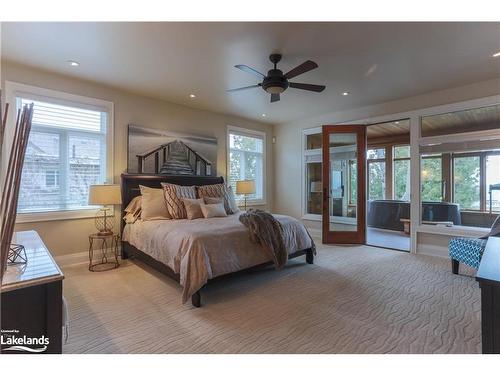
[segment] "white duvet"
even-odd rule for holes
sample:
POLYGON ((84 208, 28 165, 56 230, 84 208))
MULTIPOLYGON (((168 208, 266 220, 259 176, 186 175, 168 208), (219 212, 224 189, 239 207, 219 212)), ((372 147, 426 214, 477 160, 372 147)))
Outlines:
MULTIPOLYGON (((212 278, 251 267, 271 260, 260 245, 250 242, 248 229, 239 222, 239 213, 225 217, 190 220, 166 220, 144 221, 139 220, 133 224, 126 224, 123 234, 123 239, 155 259, 169 266, 176 273, 180 275, 180 283, 183 288, 182 299, 183 304, 187 300, 212 278)), ((273 215, 283 225, 287 250, 289 254, 311 247, 311 240, 305 228, 301 222, 291 217, 282 215, 273 215)))

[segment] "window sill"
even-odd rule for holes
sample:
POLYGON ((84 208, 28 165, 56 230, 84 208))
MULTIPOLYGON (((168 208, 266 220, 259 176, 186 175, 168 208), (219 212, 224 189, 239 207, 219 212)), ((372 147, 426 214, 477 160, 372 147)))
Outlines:
MULTIPOLYGON (((258 206, 263 206, 267 205, 267 202, 263 200, 258 201, 256 200, 254 201, 247 201, 246 207, 258 206)), ((241 201, 237 201, 237 205, 240 209, 241 208, 245 206, 245 203, 241 201)))
MULTIPOLYGON (((95 208, 91 209, 72 210, 62 211, 39 212, 27 213, 23 213, 17 214, 16 220, 16 224, 29 223, 36 222, 55 221, 62 220, 83 219, 94 218, 99 208, 95 208)), ((115 213, 113 207, 109 212, 109 217, 114 217, 115 213)))
POLYGON ((417 232, 433 234, 438 234, 452 236, 478 237, 484 236, 490 232, 489 228, 474 227, 466 226, 458 226, 449 227, 437 225, 432 225, 420 224, 416 229, 417 232))

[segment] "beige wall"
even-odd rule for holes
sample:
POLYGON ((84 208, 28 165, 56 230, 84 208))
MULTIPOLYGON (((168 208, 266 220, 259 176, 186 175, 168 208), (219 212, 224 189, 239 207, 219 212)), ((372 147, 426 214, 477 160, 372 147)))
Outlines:
MULTIPOLYGON (((95 83, 56 74, 8 62, 2 60, 1 75, 2 88, 7 80, 109 101, 114 102, 114 174, 115 182, 119 182, 121 173, 126 170, 127 162, 127 124, 132 123, 153 128, 164 129, 217 137, 218 141, 217 170, 220 175, 226 176, 226 130, 228 125, 263 131, 267 133, 267 159, 266 168, 267 174, 266 185, 267 207, 272 207, 274 166, 272 147, 272 125, 249 121, 243 119, 188 107, 129 93, 95 83)), ((85 251, 88 247, 88 234, 94 232, 93 219, 80 219, 74 220, 56 221, 18 224, 15 230, 37 230, 47 245, 55 255, 62 255, 85 251)))
MULTIPOLYGON (((365 119, 402 112, 462 101, 500 94, 500 79, 476 83, 462 87, 431 93, 424 95, 357 109, 349 111, 336 112, 283 124, 275 125, 274 132, 276 139, 274 150, 275 190, 273 212, 289 215, 298 218, 302 216, 301 207, 302 202, 301 197, 301 143, 303 129, 315 127, 327 124, 337 124, 345 122, 365 119)), ((318 224, 306 221, 306 225, 318 229, 318 224)))

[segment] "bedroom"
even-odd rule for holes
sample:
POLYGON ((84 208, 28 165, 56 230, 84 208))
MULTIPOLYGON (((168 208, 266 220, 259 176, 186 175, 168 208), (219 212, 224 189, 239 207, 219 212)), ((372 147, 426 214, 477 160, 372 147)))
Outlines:
POLYGON ((6 203, 2 225, 2 254, 30 258, 24 263, 7 265, 2 284, 2 329, 10 332, 21 327, 37 338, 41 332, 51 339, 46 352, 69 354, 375 354, 465 354, 498 353, 498 332, 484 325, 486 318, 498 323, 497 315, 485 313, 481 268, 500 250, 498 238, 491 234, 500 211, 500 74, 500 23, 362 22, 1 22, 1 62, 2 116, 6 121, 2 150, 2 185, 14 168, 18 174, 2 192, 18 200, 16 205, 6 203), (457 239, 479 250, 472 262, 450 256, 450 241, 457 239), (28 116, 17 125, 29 127, 29 137, 16 138, 17 111, 26 108, 28 116), (50 272, 32 284, 22 279, 38 272, 50 272), (4 222, 16 233, 5 243, 4 222), (42 267, 32 258, 43 249, 42 267), (40 322, 38 308, 52 318, 40 322), (312 43, 319 34, 329 43, 312 43), (17 308, 30 300, 34 309, 17 308), (10 146, 23 143, 24 151, 10 146))

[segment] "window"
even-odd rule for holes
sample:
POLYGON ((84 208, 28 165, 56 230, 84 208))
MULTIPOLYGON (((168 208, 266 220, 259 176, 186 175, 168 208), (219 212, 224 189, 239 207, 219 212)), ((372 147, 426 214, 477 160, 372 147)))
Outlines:
POLYGON ((95 214, 95 208, 88 205, 88 190, 90 185, 111 182, 112 170, 112 161, 108 155, 112 144, 111 129, 112 103, 9 82, 6 85, 7 96, 19 109, 22 105, 33 103, 34 107, 32 126, 28 142, 21 179, 18 207, 18 221, 49 220, 56 218, 87 217, 95 214))
POLYGON ((59 186, 59 170, 46 170, 45 173, 45 187, 48 188, 58 188, 59 186))
MULTIPOLYGON (((487 203, 486 209, 490 211, 490 197, 489 192, 490 186, 500 184, 500 153, 490 155, 486 156, 486 188, 488 193, 487 198, 488 202, 487 203)), ((491 195, 491 210, 496 212, 500 211, 500 190, 492 190, 491 195)))
POLYGON ((459 204, 461 210, 479 210, 481 197, 480 190, 480 156, 460 156, 453 158, 453 202, 459 204))
MULTIPOLYGON (((265 157, 265 133, 230 127, 228 130, 228 142, 229 148, 228 183, 232 186, 234 191, 236 191, 236 181, 241 180, 255 180, 256 190, 255 194, 247 195, 247 201, 259 204, 265 204, 265 179, 264 175, 265 157)), ((243 200, 243 197, 236 197, 243 200)))
POLYGON ((404 146, 395 146, 393 150, 394 159, 393 160, 393 194, 395 200, 400 200, 409 201, 410 199, 410 146, 406 145, 404 146))
POLYGON ((423 156, 421 163, 421 202, 441 202, 443 199, 442 167, 442 159, 441 155, 423 156))
POLYGON ((385 199, 386 186, 385 185, 386 173, 385 169, 386 165, 385 156, 385 148, 379 148, 375 149, 371 149, 367 150, 368 174, 368 199, 370 200, 385 199))
POLYGON ((385 161, 383 162, 372 162, 368 163, 369 185, 368 200, 385 199, 385 161))
POLYGON ((307 197, 308 198, 306 204, 307 204, 306 211, 309 214, 313 214, 322 215, 322 162, 310 162, 306 164, 307 197))

